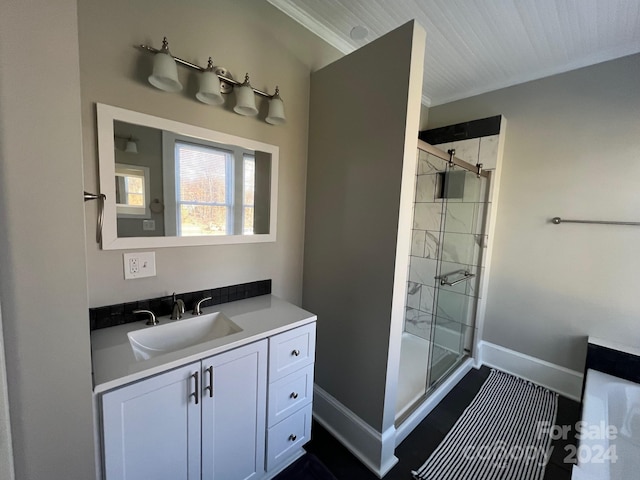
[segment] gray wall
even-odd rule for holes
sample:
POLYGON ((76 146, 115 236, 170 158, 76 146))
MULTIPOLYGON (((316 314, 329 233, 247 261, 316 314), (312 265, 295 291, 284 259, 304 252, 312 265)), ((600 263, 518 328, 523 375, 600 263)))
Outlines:
MULTIPOLYGON (((375 429, 382 431, 388 367, 393 378, 398 369, 387 365, 392 349, 395 362, 399 352, 398 345, 390 345, 390 339, 398 340, 402 329, 402 308, 398 310, 397 335, 393 335, 392 312, 402 182, 407 179, 413 187, 419 118, 419 86, 415 95, 411 68, 413 50, 424 53, 424 31, 419 46, 414 45, 414 24, 408 24, 312 74, 310 114, 309 159, 307 181, 307 209, 305 243, 303 306, 318 314, 316 383, 375 429), (385 75, 371 75, 382 65, 398 79, 391 89, 385 75), (413 159, 408 176, 404 178, 403 163, 408 157, 413 159), (414 140, 413 149, 406 155, 406 134, 414 140)), ((407 206, 404 263, 402 284, 405 293, 409 246, 411 189, 406 195, 407 206)), ((395 386, 392 397, 389 401, 395 406, 395 386)))
MULTIPOLYGON (((240 1, 142 2, 100 2, 92 0, 46 2, 34 0, 25 2, 3 2, 0 23, 0 284, 7 377, 16 478, 33 480, 88 479, 95 477, 88 312, 90 291, 92 305, 153 296, 174 289, 179 291, 269 277, 274 278, 274 292, 295 301, 301 294, 302 257, 308 106, 309 71, 342 55, 264 2, 240 1), (83 204, 82 189, 97 191, 97 175, 94 103, 98 101, 171 118, 279 145, 281 149, 279 238, 276 244, 246 247, 167 249, 157 255, 159 278, 125 283, 122 279, 122 254, 99 251, 93 241, 96 216, 95 203, 83 204), (203 65, 210 54, 241 77, 249 69, 256 87, 271 90, 279 82, 290 123, 280 128, 200 104, 192 99, 194 85, 183 70, 181 74, 189 95, 170 95, 155 90, 144 83, 151 60, 132 47, 139 42, 158 46, 163 35, 168 35, 176 52, 203 65), (92 282, 88 290, 87 267, 92 282)), ((0 474, 4 480, 8 464, 3 463, 0 474)), ((0 430, 9 426, 2 416, 0 430)))
POLYGON ((31 480, 88 479, 95 476, 92 421, 91 379, 84 229, 84 205, 82 199, 82 163, 77 21, 76 0, 35 1, 3 2, 0 18, 0 217, 0 290, 16 477, 31 480))
MULTIPOLYGON (((127 137, 131 136, 136 140, 138 153, 130 153, 124 151, 127 141, 121 138, 115 139, 115 162, 120 164, 141 166, 149 168, 149 179, 150 197, 148 203, 157 198, 164 206, 165 202, 163 191, 162 138, 162 130, 120 122, 114 122, 114 134, 120 137, 127 137)), ((143 217, 134 218, 128 217, 118 217, 117 222, 118 235, 128 237, 151 236, 164 236, 164 212, 155 213, 150 211, 150 219, 155 220, 155 230, 144 231, 143 226, 143 217)))
POLYGON ((94 241, 96 208, 88 208, 86 220, 90 305, 96 306, 178 292, 210 288, 272 277, 274 293, 298 304, 301 298, 308 117, 309 71, 343 55, 267 3, 253 0, 193 0, 186 3, 173 1, 81 0, 79 6, 80 57, 83 133, 85 152, 85 184, 88 190, 97 190, 97 164, 95 128, 95 102, 106 103, 280 146, 280 155, 277 242, 273 243, 156 249, 157 277, 127 281, 123 279, 122 251, 101 251, 94 241), (240 79, 249 71, 253 87, 272 92, 278 84, 284 100, 288 123, 277 127, 265 123, 267 102, 259 102, 260 113, 258 118, 243 117, 233 113, 233 95, 223 108, 205 105, 196 100, 197 80, 192 71, 180 67, 179 74, 185 90, 178 94, 165 93, 150 86, 146 80, 151 71, 152 56, 141 52, 133 46, 144 43, 159 47, 163 36, 168 36, 172 54, 205 66, 209 55, 240 79))
POLYGON ((585 336, 592 335, 628 344, 639 345, 638 327, 640 267, 640 227, 563 224, 555 227, 548 220, 556 215, 566 218, 640 221, 640 161, 640 87, 640 54, 604 63, 429 109, 429 128, 503 113, 508 121, 494 251, 483 339, 575 370, 582 370, 586 349, 585 336))

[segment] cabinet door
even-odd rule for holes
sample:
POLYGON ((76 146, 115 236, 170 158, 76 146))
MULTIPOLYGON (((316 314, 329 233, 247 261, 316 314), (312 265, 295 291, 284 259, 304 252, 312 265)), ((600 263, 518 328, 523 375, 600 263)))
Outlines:
POLYGON ((200 480, 201 409, 195 398, 196 378, 192 375, 199 374, 200 362, 189 365, 104 394, 102 398, 104 465, 106 480, 147 480, 151 479, 200 480))
POLYGON ((265 450, 267 341, 263 340, 207 359, 202 361, 203 387, 202 416, 202 478, 209 480, 235 480, 256 479, 262 477, 265 471, 264 454, 265 450))

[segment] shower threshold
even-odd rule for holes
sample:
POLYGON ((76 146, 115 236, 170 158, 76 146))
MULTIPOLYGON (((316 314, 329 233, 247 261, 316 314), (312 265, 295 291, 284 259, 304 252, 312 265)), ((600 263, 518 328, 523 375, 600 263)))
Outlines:
MULTIPOLYGON (((424 394, 418 398, 398 416, 394 423, 396 430, 418 410, 424 407, 429 401, 432 396, 437 393, 440 386, 446 383, 449 378, 453 374, 470 358, 468 355, 463 355, 456 358, 454 362, 442 369, 437 376, 439 379, 429 386, 424 394)), ((437 371, 437 367, 443 364, 442 359, 432 367, 432 372, 437 371)), ((434 405, 428 410, 430 411, 436 405, 434 405)))

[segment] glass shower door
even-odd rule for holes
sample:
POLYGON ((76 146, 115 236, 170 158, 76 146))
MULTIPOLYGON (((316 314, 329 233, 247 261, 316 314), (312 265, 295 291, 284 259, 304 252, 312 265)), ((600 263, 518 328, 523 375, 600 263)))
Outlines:
POLYGON ((459 364, 461 360, 470 355, 475 331, 475 321, 480 279, 482 275, 482 256, 487 241, 485 233, 485 216, 488 209, 487 199, 488 197, 487 178, 453 165, 445 172, 441 174, 441 195, 444 200, 440 252, 435 288, 434 311, 431 335, 430 368, 428 386, 432 386, 442 379, 459 364))

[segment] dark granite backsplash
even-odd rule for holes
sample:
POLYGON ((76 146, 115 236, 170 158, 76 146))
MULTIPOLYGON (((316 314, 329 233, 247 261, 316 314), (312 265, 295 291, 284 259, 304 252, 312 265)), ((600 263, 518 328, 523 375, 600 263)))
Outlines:
MULTIPOLYGON (((143 320, 143 316, 131 313, 139 309, 147 309, 153 311, 157 317, 171 315, 172 303, 172 296, 160 297, 132 302, 122 303, 89 309, 90 330, 94 330, 143 320)), ((175 294, 185 302, 185 312, 193 309, 195 303, 199 300, 206 297, 212 297, 212 299, 202 303, 202 307, 206 307, 267 294, 271 294, 272 280, 264 280, 201 291, 179 293, 175 294)))

